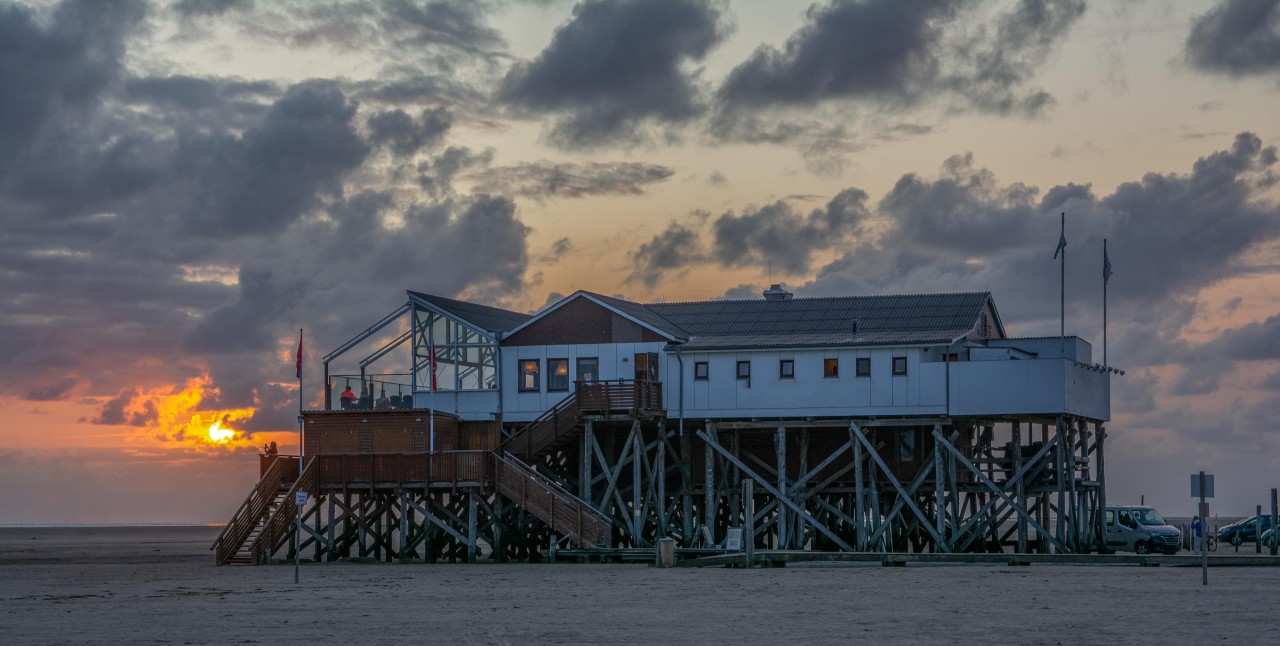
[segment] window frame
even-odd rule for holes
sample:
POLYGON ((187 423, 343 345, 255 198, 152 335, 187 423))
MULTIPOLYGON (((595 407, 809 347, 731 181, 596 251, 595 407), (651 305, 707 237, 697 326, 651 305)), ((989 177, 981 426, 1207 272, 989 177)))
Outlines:
POLYGON ((872 362, 870 357, 857 357, 855 360, 855 377, 870 377, 871 375, 872 362))
POLYGON ((779 364, 779 379, 795 379, 794 359, 780 359, 779 364))
POLYGON ((893 376, 904 376, 908 374, 908 362, 906 356, 895 356, 892 360, 893 376), (899 370, 899 365, 902 368, 899 370))
POLYGON ((823 374, 824 378, 839 378, 839 357, 833 358, 824 358, 823 363, 823 374))
POLYGON ((751 377, 751 360, 737 360, 735 374, 737 380, 744 380, 749 381, 751 377), (744 375, 744 365, 746 369, 744 375))
POLYGON ((519 371, 518 386, 518 392, 541 392, 541 359, 533 358, 535 359, 520 359, 518 366, 519 371), (531 374, 533 376, 534 386, 526 386, 526 377, 531 374), (533 371, 527 370, 531 364, 533 367, 533 371))
POLYGON ((694 381, 709 381, 709 361, 696 361, 694 364, 694 381))
POLYGON ((576 357, 576 366, 575 381, 592 382, 600 381, 599 357, 576 357), (593 379, 583 379, 583 363, 588 361, 594 362, 594 370, 592 371, 593 379))
POLYGON ((569 361, 567 357, 561 358, 549 358, 546 360, 547 366, 547 392, 569 392, 571 381, 569 371, 569 361), (557 362, 563 362, 565 373, 563 376, 564 382, 562 387, 553 387, 553 381, 556 377, 553 366, 557 362))

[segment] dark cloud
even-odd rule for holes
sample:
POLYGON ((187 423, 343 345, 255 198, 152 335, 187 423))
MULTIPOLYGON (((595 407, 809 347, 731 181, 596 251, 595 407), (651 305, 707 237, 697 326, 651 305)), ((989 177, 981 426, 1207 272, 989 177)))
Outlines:
POLYGON ((1071 199, 1094 201, 1091 184, 1078 185, 1074 183, 1063 185, 1055 186, 1048 191, 1040 202, 1039 209, 1043 212, 1052 212, 1060 209, 1071 199))
POLYGON ((632 271, 627 278, 628 282, 639 281, 649 287, 655 286, 668 271, 687 269, 691 265, 702 262, 704 258, 699 234, 694 230, 678 223, 673 222, 662 232, 629 254, 632 266, 632 271))
POLYGON ((713 186, 724 186, 728 184, 728 179, 726 175, 718 170, 711 173, 707 178, 707 183, 713 186))
POLYGON ((219 16, 231 11, 236 11, 250 9, 254 4, 253 0, 178 0, 171 7, 173 11, 185 17, 198 17, 219 16))
POLYGON ((341 195, 341 176, 361 165, 369 149, 352 124, 357 109, 333 82, 309 81, 293 86, 272 106, 260 125, 238 138, 227 134, 185 134, 180 137, 170 184, 178 201, 185 195, 190 202, 179 216, 181 230, 204 235, 235 236, 278 232, 321 202, 322 198, 341 195))
POLYGON ((191 123, 193 119, 198 119, 206 128, 221 115, 225 126, 248 126, 248 119, 260 120, 270 103, 280 97, 281 89, 276 83, 268 81, 250 81, 232 78, 213 78, 182 75, 135 77, 126 79, 121 89, 121 100, 129 104, 148 106, 157 116, 168 117, 170 125, 179 126, 191 123), (228 112, 237 114, 238 119, 226 119, 228 112))
POLYGON ((932 98, 960 97, 966 107, 986 112, 1036 114, 1052 100, 1045 92, 1024 89, 1056 43, 1085 10, 1083 0, 1055 2, 1024 0, 996 19, 994 32, 969 23, 966 2, 899 2, 895 0, 834 1, 808 9, 806 25, 790 37, 782 50, 764 45, 730 73, 716 94, 722 113, 780 106, 809 106, 832 100, 852 100, 887 106, 911 106, 932 98))
POLYGON ((724 266, 763 266, 769 263, 781 270, 795 272, 808 270, 815 252, 839 247, 858 231, 870 216, 866 203, 868 195, 859 189, 846 189, 831 200, 825 207, 814 209, 806 217, 798 213, 787 203, 780 201, 738 216, 731 213, 723 214, 712 223, 714 255, 724 266))
POLYGON ((473 176, 475 192, 529 197, 540 200, 551 198, 577 198, 599 195, 642 195, 647 185, 665 181, 674 174, 674 169, 661 165, 638 162, 557 163, 546 161, 522 163, 510 166, 486 168, 473 176))
POLYGON ((633 142, 644 136, 644 126, 686 121, 702 113, 697 76, 685 71, 686 65, 700 61, 725 34, 718 4, 707 0, 587 0, 575 6, 573 18, 557 30, 550 44, 534 60, 517 64, 505 77, 498 98, 518 110, 558 117, 548 136, 553 143, 568 148, 586 148, 614 142, 633 142))
POLYGON ((415 154, 421 149, 433 147, 439 144, 452 126, 452 114, 446 108, 424 109, 417 120, 401 109, 380 112, 372 115, 366 120, 370 131, 370 142, 387 147, 397 156, 407 156, 415 154))
POLYGON ((789 38, 782 52, 765 44, 729 74, 717 93, 720 101, 736 108, 785 104, 806 105, 829 99, 867 97, 892 102, 913 103, 939 75, 940 64, 934 51, 941 37, 943 25, 957 14, 958 2, 923 3, 875 0, 867 2, 835 2, 808 8, 806 24, 789 38))
POLYGON ((1280 0, 1222 0, 1209 11, 1194 20, 1184 46, 1185 59, 1194 68, 1208 72, 1218 72, 1237 77, 1259 74, 1270 74, 1280 71, 1280 0))
POLYGON ((124 38, 140 24, 146 12, 146 6, 141 0, 108 3, 83 0, 67 0, 54 7, 47 21, 41 21, 31 9, 19 4, 0 4, 0 97, 0 182, 9 167, 22 158, 29 144, 42 133, 47 122, 91 107, 103 91, 123 73, 124 38))
POLYGON ((453 193, 452 182, 458 174, 469 169, 486 167, 493 160, 494 151, 490 149, 477 153, 466 147, 450 146, 433 158, 419 163, 417 167, 418 177, 418 185, 434 198, 440 198, 453 193))

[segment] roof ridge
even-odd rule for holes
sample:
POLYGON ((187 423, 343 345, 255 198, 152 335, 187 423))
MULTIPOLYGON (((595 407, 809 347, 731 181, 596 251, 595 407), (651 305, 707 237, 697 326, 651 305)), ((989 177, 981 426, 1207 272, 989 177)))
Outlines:
POLYGON ((972 296, 983 295, 990 296, 991 291, 951 292, 911 293, 864 295, 796 297, 782 301, 769 301, 763 298, 737 299, 714 299, 695 301, 665 301, 645 303, 640 303, 633 301, 626 301, 647 307, 651 306, 720 303, 752 303, 831 300, 857 298, 906 298, 936 296, 972 296))

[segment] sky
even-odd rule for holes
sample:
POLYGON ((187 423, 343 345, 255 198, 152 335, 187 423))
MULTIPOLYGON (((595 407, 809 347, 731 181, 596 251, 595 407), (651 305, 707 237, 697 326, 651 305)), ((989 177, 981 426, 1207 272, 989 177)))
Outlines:
POLYGON ((323 402, 321 357, 397 307, 410 289, 530 312, 580 288, 643 302, 757 297, 773 281, 802 296, 989 291, 1014 337, 1059 334, 1059 214, 1066 213, 1065 329, 1090 341, 1101 362, 1103 239, 1114 271, 1108 287, 1107 360, 1126 374, 1113 378, 1106 475, 1109 502, 1154 504, 1169 515, 1192 515, 1188 475, 1201 469, 1216 475, 1215 513, 1244 516, 1280 485, 1280 119, 1280 0, 1000 1, 486 0, 468 2, 200 0, 0 2, 0 490, 0 524, 226 522, 257 478, 256 447, 273 440, 295 451, 299 391, 293 367, 300 329, 304 329, 304 406, 323 402), (234 432, 219 441, 208 433, 214 423, 234 432))

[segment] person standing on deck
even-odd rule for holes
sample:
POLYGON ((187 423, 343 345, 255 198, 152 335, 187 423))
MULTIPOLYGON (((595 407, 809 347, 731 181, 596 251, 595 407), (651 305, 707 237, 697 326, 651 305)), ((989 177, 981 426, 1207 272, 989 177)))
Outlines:
POLYGON ((356 396, 348 384, 345 389, 340 395, 341 406, 343 409, 354 408, 356 401, 356 396))

